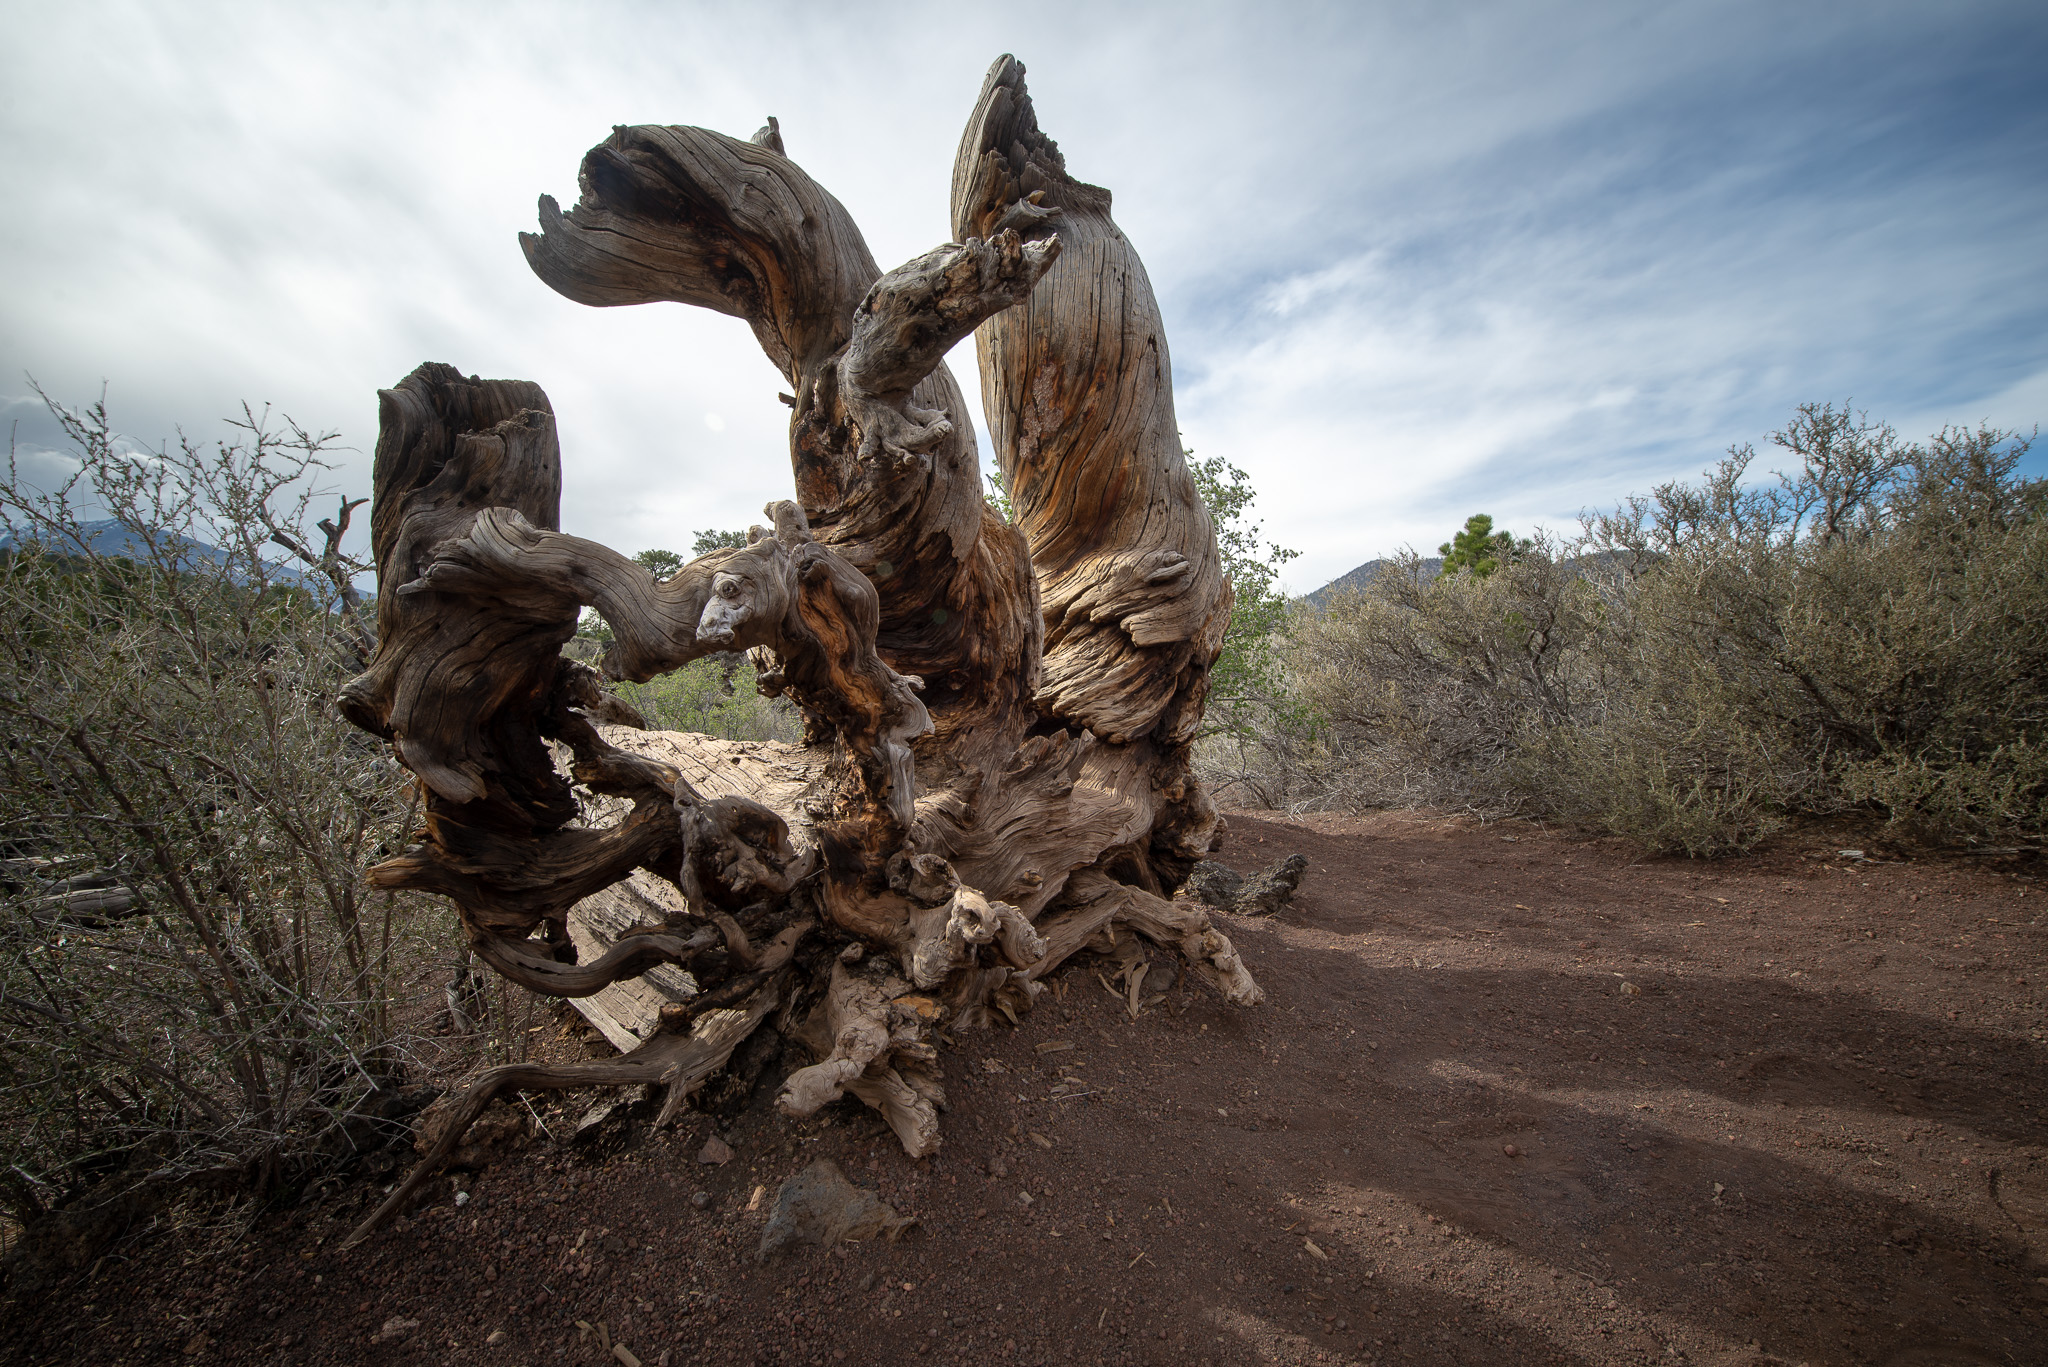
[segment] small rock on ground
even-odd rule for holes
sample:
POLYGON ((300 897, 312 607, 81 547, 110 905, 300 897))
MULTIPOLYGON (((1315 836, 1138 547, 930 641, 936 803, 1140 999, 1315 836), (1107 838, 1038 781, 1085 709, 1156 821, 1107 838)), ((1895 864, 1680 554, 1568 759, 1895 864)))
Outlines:
POLYGON ((393 1316, 385 1321, 378 1332, 370 1337, 372 1343, 390 1342, 401 1339, 419 1327, 420 1321, 415 1319, 393 1316))
POLYGON ((829 1246, 842 1240, 862 1240, 880 1235, 892 1239, 915 1220, 901 1215, 871 1192, 852 1184, 833 1160, 819 1159, 785 1181, 779 1190, 755 1257, 762 1262, 788 1245, 806 1243, 829 1246))

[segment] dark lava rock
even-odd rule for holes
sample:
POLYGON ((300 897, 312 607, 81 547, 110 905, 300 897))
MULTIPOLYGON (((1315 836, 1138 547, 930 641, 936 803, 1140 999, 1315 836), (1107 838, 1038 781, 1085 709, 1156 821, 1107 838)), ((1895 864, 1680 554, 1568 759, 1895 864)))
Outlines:
POLYGON ((1187 890, 1206 904, 1221 910, 1233 910, 1244 882, 1243 876, 1222 864, 1212 861, 1200 861, 1194 865, 1186 884, 1187 890))
POLYGON ((872 1192, 852 1184, 832 1160, 820 1159, 783 1182, 756 1254, 756 1261, 764 1261, 786 1247, 801 1243, 829 1246, 843 1240, 859 1240, 883 1236, 893 1241, 914 1219, 901 1216, 872 1192))
POLYGON ((1248 882, 1238 896, 1235 910, 1239 915, 1262 916, 1276 914, 1291 902, 1308 867, 1307 856, 1297 853, 1287 856, 1263 874, 1248 882))

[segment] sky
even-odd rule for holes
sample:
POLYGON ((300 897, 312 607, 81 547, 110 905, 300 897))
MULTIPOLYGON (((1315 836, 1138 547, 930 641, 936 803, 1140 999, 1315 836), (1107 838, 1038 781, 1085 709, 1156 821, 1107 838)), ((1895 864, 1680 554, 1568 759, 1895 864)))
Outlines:
MULTIPOLYGON (((562 432, 564 528, 625 550, 687 549, 695 530, 744 526, 791 489, 781 379, 737 320, 673 304, 599 310, 566 302, 531 276, 517 243, 542 192, 573 203, 579 158, 617 123, 694 123, 744 137, 776 114, 790 155, 852 209, 885 269, 945 240, 954 147, 991 59, 1009 51, 1025 62, 1038 115, 1079 178, 1107 186, 1162 302, 1184 443, 1247 471, 1268 536, 1302 553, 1285 574, 1298 593, 1404 545, 1430 552, 1474 511, 1522 534, 1701 470, 1735 442, 1767 443, 1802 401, 1849 402, 1917 437, 1950 423, 2029 429, 2048 415, 2048 13, 2039 2, 1600 3, 884 4, 34 4, 5 0, 0 160, 14 207, 0 222, 0 392, 24 471, 57 473, 62 444, 28 380, 70 405, 106 396, 117 428, 139 444, 216 435, 244 401, 343 437, 333 487, 367 494, 378 391, 429 359, 545 387, 562 432)), ((983 433, 971 340, 950 358, 983 433)))

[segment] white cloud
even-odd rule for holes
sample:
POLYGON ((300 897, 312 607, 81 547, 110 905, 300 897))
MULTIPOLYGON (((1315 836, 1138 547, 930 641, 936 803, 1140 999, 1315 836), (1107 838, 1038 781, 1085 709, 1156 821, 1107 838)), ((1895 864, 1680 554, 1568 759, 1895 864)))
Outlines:
MULTIPOLYGON (((11 273, 0 319, 0 366, 77 402, 107 383, 116 419, 145 443, 262 401, 355 443, 340 482, 366 488, 377 389, 428 359, 541 382, 557 408, 565 450, 564 523, 627 550, 686 547, 695 529, 745 526, 789 489, 783 383, 738 321, 682 308, 586 310, 540 287, 516 247, 542 191, 573 201, 577 161, 616 122, 693 122, 744 136, 777 113, 792 154, 852 209, 885 266, 942 241, 953 146, 989 59, 1009 48, 1026 60, 1041 116, 1079 176, 1107 184, 1162 296, 1188 442, 1251 470, 1270 535, 1308 551, 1289 579, 1303 589, 1404 541, 1430 547, 1478 507, 1519 528, 1696 468, 1730 441, 1761 437, 1801 399, 1851 397, 1908 430, 1978 417, 2031 426, 2048 388, 2044 264, 2033 241, 2048 189, 2012 172, 2048 151, 2037 71, 2043 46, 2023 4, 1788 10, 1779 5, 1184 6, 991 8, 669 4, 428 6, 76 3, 15 13, 0 98, 15 210, 0 225, 11 273)), ((971 345, 952 364, 976 401, 971 345)))
MULTIPOLYGON (((1974 427, 1980 424, 2030 438, 2048 415, 2048 367, 2044 367, 1995 392, 1941 408, 1931 408, 1886 417, 1906 437, 1916 439, 1931 435, 1946 426, 1974 427)), ((2038 453, 2029 464, 2040 466, 2043 453, 2038 453)))

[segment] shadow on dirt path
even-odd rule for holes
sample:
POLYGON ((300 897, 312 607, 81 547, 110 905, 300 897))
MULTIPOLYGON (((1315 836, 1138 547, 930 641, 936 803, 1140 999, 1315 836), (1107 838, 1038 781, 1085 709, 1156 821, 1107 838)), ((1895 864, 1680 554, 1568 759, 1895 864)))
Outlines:
POLYGON ((1183 984, 1136 1020, 1087 962, 1068 970, 1021 1029, 964 1034, 947 1056, 947 1144, 937 1158, 911 1163, 871 1115, 849 1104, 795 1127, 769 1114, 773 1076, 735 1118, 692 1117, 677 1133, 647 1135, 638 1122, 593 1148, 543 1142, 482 1172, 436 1180, 423 1207, 347 1258, 328 1252, 375 1190, 276 1216, 181 1267, 168 1239, 127 1247, 95 1274, 9 1311, 8 1361, 587 1363, 705 1364, 974 1363, 1940 1364, 2048 1362, 2048 1033, 2041 1028, 2039 889, 2024 865, 1850 861, 1795 847, 1713 866, 1636 859, 1624 849, 1534 831, 1395 817, 1291 823, 1234 813, 1223 860, 1248 872, 1297 849, 1312 860, 1300 900, 1277 920, 1226 919, 1270 1003, 1241 1013, 1183 984), (903 1241, 752 1258, 777 1183, 820 1156, 921 1221, 903 1241), (720 1168, 693 1161, 714 1128, 738 1154, 720 1168))

